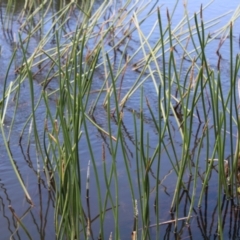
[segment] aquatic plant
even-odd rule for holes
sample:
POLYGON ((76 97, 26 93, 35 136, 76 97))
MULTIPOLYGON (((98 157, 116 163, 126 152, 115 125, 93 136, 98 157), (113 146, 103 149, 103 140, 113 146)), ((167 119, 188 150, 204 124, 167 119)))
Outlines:
MULTIPOLYGON (((20 24, 18 34, 14 36, 6 34, 6 39, 13 45, 13 53, 5 75, 1 101, 1 132, 10 162, 31 208, 34 208, 34 200, 29 192, 26 180, 14 159, 10 142, 13 136, 17 117, 21 112, 21 105, 25 100, 28 104, 27 117, 21 127, 20 144, 25 140, 30 164, 39 185, 46 188, 54 206, 54 222, 56 239, 126 238, 131 235, 132 239, 145 239, 160 238, 162 225, 173 226, 175 235, 182 235, 186 228, 182 225, 183 221, 191 227, 191 219, 197 215, 196 208, 203 205, 203 198, 207 199, 208 188, 213 178, 213 159, 218 159, 217 212, 218 225, 216 231, 222 238, 224 234, 223 205, 226 196, 233 199, 233 205, 238 206, 238 183, 236 179, 239 145, 237 137, 233 137, 240 129, 238 118, 238 85, 239 57, 233 50, 236 43, 233 32, 235 20, 239 17, 240 12, 237 8, 231 20, 212 34, 205 33, 220 21, 221 16, 205 23, 203 6, 194 16, 189 16, 186 5, 184 17, 175 27, 172 23, 177 2, 172 13, 165 11, 157 2, 146 2, 138 0, 123 3, 86 1, 87 3, 75 1, 65 2, 43 1, 39 4, 35 1, 25 1, 19 19, 20 24), (223 90, 223 58, 221 54, 221 48, 227 42, 229 46, 229 85, 223 90), (217 43, 219 41, 215 63, 209 62, 207 47, 217 43), (14 111, 7 130, 5 122, 8 112, 10 99, 13 99, 14 111), (168 191, 174 191, 169 207, 170 215, 161 206, 169 195, 168 191), (229 154, 229 175, 227 180, 224 170, 224 161, 229 154), (153 23, 147 33, 142 27, 150 18, 153 23), (121 212, 124 204, 127 204, 127 216, 121 212), (29 98, 25 98, 23 87, 28 88, 29 98), (16 74, 13 80, 9 80, 12 71, 16 74), (162 183, 170 179, 167 187, 162 183), (158 39, 152 40, 157 33, 158 39), (225 147, 228 140, 230 147, 225 147), (35 156, 31 155, 34 148, 35 156)), ((24 220, 25 214, 20 218, 11 206, 12 214, 29 239, 33 238, 24 220)), ((8 21, 4 31, 9 28, 12 14, 16 6, 14 1, 8 3, 8 21)), ((200 230, 205 233, 204 229, 199 223, 200 230)))

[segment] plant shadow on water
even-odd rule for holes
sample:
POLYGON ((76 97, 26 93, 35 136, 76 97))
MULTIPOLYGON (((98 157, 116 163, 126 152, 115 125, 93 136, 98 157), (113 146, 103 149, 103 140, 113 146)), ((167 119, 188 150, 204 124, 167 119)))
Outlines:
POLYGON ((183 5, 183 17, 177 24, 173 21, 176 9, 170 12, 157 2, 140 0, 113 3, 108 1, 44 1, 1 1, 0 10, 1 30, 0 47, 1 114, 0 211, 1 215, 2 239, 186 239, 239 239, 239 201, 238 162, 240 147, 238 136, 240 129, 238 106, 240 89, 239 76, 240 58, 235 50, 239 48, 235 24, 240 15, 240 5, 236 8, 232 18, 216 29, 221 18, 225 18, 227 14, 205 21, 205 4, 192 16, 188 15, 187 5, 183 5), (226 161, 228 165, 228 174, 226 174, 226 161))

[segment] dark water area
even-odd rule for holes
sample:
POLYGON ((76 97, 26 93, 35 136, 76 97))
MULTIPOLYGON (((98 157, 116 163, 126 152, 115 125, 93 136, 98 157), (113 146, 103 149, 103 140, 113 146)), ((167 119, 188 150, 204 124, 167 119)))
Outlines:
MULTIPOLYGON (((43 165, 36 150, 36 142, 29 137, 30 123, 22 134, 24 125, 31 113, 29 89, 29 84, 26 80, 21 88, 21 94, 13 126, 11 126, 15 110, 15 105, 12 97, 9 102, 4 123, 6 135, 11 127, 10 143, 13 159, 25 183, 34 203, 33 207, 28 203, 9 160, 9 155, 5 148, 2 135, 0 135, 0 220, 1 232, 0 239, 26 239, 26 233, 15 219, 20 218, 28 230, 33 239, 55 239, 54 214, 54 194, 48 190, 45 177, 42 169, 43 165)), ((218 227, 218 201, 217 197, 218 191, 218 172, 213 170, 208 188, 204 192, 201 206, 197 206, 202 188, 202 179, 205 173, 206 157, 203 149, 202 161, 199 165, 197 186, 194 206, 189 225, 185 220, 190 207, 191 201, 187 191, 183 191, 179 200, 179 209, 178 216, 169 212, 177 181, 177 175, 169 161, 169 156, 166 152, 161 155, 161 164, 159 190, 159 208, 160 236, 156 236, 156 217, 151 217, 150 230, 152 239, 218 239, 217 233, 218 227), (177 233, 174 218, 180 218, 177 225, 177 233)), ((20 15, 25 5, 25 1, 17 1, 13 8, 7 9, 7 1, 1 1, 0 6, 1 21, 0 30, 0 93, 3 94, 3 84, 6 77, 8 67, 14 51, 15 42, 19 40, 18 34, 20 26, 24 22, 20 15)), ((133 211, 128 182, 121 152, 119 152, 117 158, 118 163, 119 191, 119 229, 121 229, 121 239, 130 239, 133 223, 133 211)), ((136 116, 140 116, 140 91, 136 91, 125 106, 123 134, 126 140, 125 144, 130 161, 130 173, 135 181, 133 186, 137 189, 137 167, 135 152, 133 110, 136 112, 136 116)), ((222 205, 224 232, 225 239, 240 239, 240 211, 223 193, 221 201, 222 205)), ((240 12, 240 5, 237 0, 225 2, 226 1, 216 0, 204 12, 204 20, 208 22, 229 11, 240 12)), ((143 107, 145 126, 145 139, 150 139, 149 155, 153 155, 155 147, 160 139, 146 104, 143 107)), ((223 88, 229 89, 229 42, 227 38, 220 51, 223 57, 222 63, 222 84, 223 88)), ((100 132, 89 123, 89 134, 96 156, 102 155, 102 143, 109 143, 100 132)), ((157 113, 157 87, 150 81, 145 81, 144 86, 144 94, 157 113)), ((212 68, 217 70, 218 57, 216 53, 220 39, 216 38, 207 47, 208 57, 212 68)), ((90 155, 86 142, 83 138, 79 143, 81 147, 81 173, 85 179, 88 162, 90 155)), ((95 110, 94 116, 97 123, 103 128, 107 129, 107 114, 103 106, 99 103, 95 110)), ((163 24, 167 25, 167 8, 171 14, 174 8, 175 1, 158 1, 156 5, 161 9, 163 24)), ((139 73, 133 70, 131 65, 126 71, 123 88, 123 94, 127 92, 139 73)), ((200 138, 203 125, 197 121, 194 121, 193 134, 195 141, 191 145, 189 150, 194 156, 196 147, 200 138)), ((36 113, 40 139, 43 139, 43 132, 45 117, 45 107, 40 105, 36 113)), ((8 84, 17 78, 16 68, 22 61, 22 55, 17 51, 15 60, 16 64, 12 65, 7 77, 8 84)), ((228 22, 233 13, 230 13, 220 19, 212 26, 209 22, 209 28, 205 31, 211 34, 228 22)), ((240 20, 238 18, 233 25, 234 31, 234 54, 239 53, 240 20)), ((200 9, 201 5, 206 6, 209 1, 199 1, 189 0, 187 10, 191 16, 200 9)), ((101 87, 104 69, 100 69, 97 79, 93 84, 90 103, 97 97, 96 91, 101 87)), ((174 28, 183 17, 184 7, 180 0, 173 16, 172 24, 174 28)), ((148 35, 151 28, 156 20, 157 14, 152 14, 141 27, 143 34, 148 35)), ((35 75, 34 90, 36 96, 41 94, 42 88, 41 83, 47 72, 35 75)), ((113 215, 110 210, 106 215, 106 239, 114 229, 113 215)), ((174 131, 174 144, 181 149, 181 137, 174 119, 170 118, 174 131)), ((27 55, 31 56, 37 45, 41 40, 41 36, 33 36, 30 42, 27 55)), ((99 171, 100 187, 105 195, 105 186, 101 156, 97 165, 99 171)), ((193 180, 190 173, 184 177, 184 184, 189 187, 188 191, 193 192, 193 180)), ((98 206, 93 193, 91 200, 92 216, 98 216, 98 206)), ((150 211, 154 216, 155 188, 151 188, 150 211)), ((63 7, 61 1, 54 1, 53 11, 48 13, 47 18, 63 7)), ((159 30, 151 35, 148 43, 153 44, 159 39, 159 30)), ((99 226, 96 220, 92 225, 94 239, 97 239, 99 226)), ((135 49, 140 45, 137 33, 132 34, 138 40, 130 42, 132 48, 135 49)), ((50 103, 51 110, 55 110, 57 96, 53 94, 50 103)), ((110 170, 111 160, 111 154, 107 151, 106 156, 107 169, 110 170)), ((69 18, 69 33, 75 26, 74 18, 69 18)), ((56 78, 47 88, 55 89, 58 83, 56 78)), ((96 188, 94 179, 90 184, 90 191, 95 192, 96 188)), ((50 49, 55 46, 54 41, 46 44, 46 48, 50 49)), ((98 8, 103 1, 96 1, 94 8, 98 8)), ((137 117, 137 127, 140 133, 140 119, 137 117)), ((154 172, 152 174, 151 183, 156 183, 154 172)), ((144 16, 149 9, 147 7, 139 16, 144 16)), ((211 137, 210 143, 213 149, 215 140, 211 137)), ((231 150, 228 144, 225 151, 230 154, 231 150)), ((43 30, 43 34, 48 31, 48 23, 43 30)), ((185 61, 185 70, 189 68, 189 63, 185 61)), ((117 133, 117 128, 113 130, 113 135, 117 133)), ((142 226, 139 226, 139 236, 141 232, 142 226)), ((115 8, 119 3, 113 2, 115 8)), ((226 141, 230 143, 230 135, 226 141)), ((23 32, 23 38, 28 32, 23 32)), ((100 102, 105 101, 103 96, 100 102)), ((144 54, 140 53, 139 59, 144 54)), ((66 5, 69 1, 63 1, 66 5)), ((193 47, 189 45, 189 51, 193 47)), ((136 196, 139 200, 142 196, 136 196)), ((198 109, 201 114, 202 109, 198 109)), ((180 57, 176 61, 180 61, 180 57)))

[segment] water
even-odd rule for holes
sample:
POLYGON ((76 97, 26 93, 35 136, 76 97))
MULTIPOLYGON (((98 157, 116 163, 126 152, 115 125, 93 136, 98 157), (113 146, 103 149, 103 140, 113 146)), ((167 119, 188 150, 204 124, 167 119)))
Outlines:
MULTIPOLYGON (((17 224, 16 217, 21 218, 33 239, 55 239, 54 224, 54 203, 52 194, 47 188, 44 182, 38 183, 36 175, 38 170, 38 156, 35 151, 35 143, 32 139, 28 146, 28 134, 29 124, 23 134, 22 150, 19 145, 19 139, 23 126, 31 112, 29 90, 29 83, 26 81, 21 88, 21 93, 15 122, 10 141, 12 154, 14 160, 33 200, 34 206, 30 206, 26 199, 13 170, 1 136, 0 147, 0 166, 0 211, 1 239, 8 239, 12 236, 16 239, 26 239, 26 233, 17 224), (15 215, 11 209, 15 211, 15 215)), ((199 239, 216 239, 217 225, 217 172, 213 171, 209 185, 205 193, 201 208, 194 204, 194 210, 191 218, 190 225, 186 225, 184 220, 178 222, 178 232, 174 233, 174 222, 166 222, 176 217, 169 212, 177 178, 172 166, 169 162, 169 157, 166 152, 161 155, 161 166, 159 192, 160 223, 164 223, 161 227, 161 235, 158 239, 182 239, 186 238, 199 239)), ((24 6, 24 1, 18 1, 8 24, 6 20, 11 13, 7 13, 6 5, 7 1, 1 1, 1 27, 0 42, 1 50, 0 61, 1 65, 0 72, 0 82, 3 83, 14 48, 13 42, 18 38, 18 30, 23 20, 19 19, 19 15, 24 6)), ((133 214, 130 192, 123 162, 123 157, 120 152, 117 157, 118 167, 120 208, 119 225, 122 239, 129 239, 133 224, 133 214)), ((136 115, 140 113, 140 95, 138 90, 126 104, 124 114, 124 126, 123 133, 125 137, 125 143, 130 165, 130 173, 134 180, 134 188, 137 188, 135 145, 134 136, 134 128, 132 110, 136 111, 136 115)), ((223 196, 222 205, 225 219, 226 239, 234 239, 240 236, 238 231, 239 221, 239 211, 235 210, 231 202, 223 196)), ((231 10, 235 10, 240 7, 238 1, 230 1, 227 4, 220 0, 216 0, 203 12, 203 19, 207 22, 231 10)), ((149 137, 150 141, 149 155, 152 155, 159 139, 156 129, 145 103, 144 104, 145 140, 149 137)), ((227 38, 221 50, 223 75, 223 89, 229 87, 229 40, 227 38)), ((94 147, 94 153, 97 157, 102 155, 102 143, 105 142, 107 148, 108 141, 104 139, 103 135, 89 124, 90 139, 94 147)), ((153 108, 157 111, 157 97, 156 88, 151 81, 145 81, 144 86, 144 93, 153 108)), ((213 39, 207 50, 211 65, 216 71, 218 59, 216 53, 220 39, 213 39)), ((132 67, 128 67, 124 79, 122 95, 126 93, 138 76, 138 72, 132 71, 132 67)), ((85 178, 88 161, 90 157, 86 143, 84 139, 80 141, 81 149, 81 159, 82 173, 85 178)), ((107 128, 107 114, 103 107, 99 104, 96 108, 94 115, 98 124, 103 128, 107 128)), ((183 192, 180 201, 179 219, 187 216, 190 202, 187 192, 183 192)), ((175 1, 162 1, 156 5, 160 7, 164 26, 167 24, 166 8, 171 14, 175 1)), ((204 126, 196 120, 194 124, 194 131, 195 141, 191 146, 190 152, 196 155, 195 146, 201 137, 201 130, 204 126)), ((5 129, 8 133, 14 114, 15 102, 11 98, 5 120, 5 129)), ((43 137, 43 125, 45 117, 45 108, 40 106, 37 112, 37 122, 40 138, 43 137)), ((156 14, 152 14, 140 28, 146 36, 156 21, 156 14)), ((184 7, 180 1, 173 18, 171 26, 175 27, 183 16, 184 7)), ((205 6, 209 1, 202 1, 198 3, 192 0, 188 4, 187 12, 191 15, 199 10, 201 3, 205 6)), ((234 52, 239 53, 239 18, 234 24, 234 52)), ((109 211, 106 216, 106 238, 114 229, 113 214, 109 211)), ((41 93, 41 82, 47 72, 35 76, 34 88, 36 97, 41 93)), ((181 148, 181 138, 173 117, 170 119, 175 135, 174 139, 176 147, 181 148)), ((210 27, 207 31, 213 33, 227 22, 232 14, 229 14, 219 20, 214 26, 210 27)), ((28 55, 29 57, 42 37, 34 36, 30 42, 28 55)), ((97 163, 99 172, 101 189, 105 189, 101 157, 97 163)), ((98 210, 95 197, 91 194, 91 210, 92 216, 97 216, 98 210)), ((99 72, 98 81, 94 82, 92 91, 99 89, 102 85, 103 75, 100 68, 99 72)), ((148 42, 153 45, 159 40, 159 32, 156 27, 148 42)), ((132 41, 129 51, 130 55, 140 42, 137 34, 133 33, 133 38, 137 41, 132 41)), ((16 69, 12 67, 7 78, 9 82, 17 78, 16 69)), ((184 177, 185 184, 190 187, 188 192, 192 192, 192 180, 189 174, 184 177)), ((155 190, 153 187, 150 202, 150 211, 153 215, 153 208, 155 197, 155 190)), ((92 224, 93 234, 96 240, 99 228, 97 221, 92 224)), ((205 159, 204 156, 199 169, 200 178, 204 173, 205 159)), ((109 171, 111 164, 111 156, 107 150, 106 157, 106 163, 109 171)), ((90 183, 90 191, 94 193, 96 188, 94 176, 90 183)), ((198 199, 201 191, 201 181, 199 180, 195 199, 198 199)), ((16 67, 21 63, 22 55, 17 52, 16 59, 16 67)), ((54 89, 57 85, 57 79, 53 80, 47 88, 54 89)), ((55 101, 57 97, 53 95, 50 104, 51 108, 55 109, 55 101)), ((151 226, 151 233, 154 239, 156 232, 156 226, 151 226)), ((133 60, 132 65, 144 55, 140 52, 138 56, 133 60)), ((138 17, 144 17, 150 6, 142 12, 138 17)), ((70 20, 69 29, 74 29, 74 20, 70 20)), ((91 100, 96 99, 97 93, 91 94, 91 100)), ((45 46, 49 48, 54 46, 54 41, 45 46)), ((155 225, 156 220, 153 216, 150 224, 155 225)), ((151 183, 155 182, 153 170, 151 183)), ((48 26, 47 24, 42 32, 47 32, 48 26)), ((141 122, 137 118, 138 130, 141 122)), ((96 8, 102 3, 96 1, 96 8)), ((188 68, 188 62, 186 62, 184 71, 188 68)), ((44 172, 39 172, 44 180, 44 172)), ((116 128, 113 128, 113 134, 116 135, 116 128)), ((211 139, 212 148, 215 140, 211 139)), ((180 55, 182 50, 177 46, 180 55)), ((226 152, 230 153, 229 145, 226 152)), ((60 7, 56 4, 56 10, 60 7)), ((93 176, 93 167, 91 171, 93 176)))

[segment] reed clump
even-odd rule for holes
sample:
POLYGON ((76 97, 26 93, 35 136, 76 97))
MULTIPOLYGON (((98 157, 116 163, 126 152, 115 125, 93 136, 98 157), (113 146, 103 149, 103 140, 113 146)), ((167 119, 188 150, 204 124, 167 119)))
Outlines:
MULTIPOLYGON (((19 143, 27 138, 27 153, 34 144, 36 162, 30 162, 39 184, 45 187, 51 196, 54 207, 54 219, 55 235, 57 239, 119 239, 127 236, 133 239, 153 239, 163 235, 163 225, 174 229, 175 237, 190 235, 182 221, 186 222, 190 230, 192 218, 202 216, 197 210, 208 197, 207 192, 213 181, 217 182, 216 214, 218 222, 215 226, 216 233, 223 237, 225 233, 222 207, 225 202, 224 196, 233 199, 234 206, 239 206, 238 191, 238 169, 239 143, 233 132, 239 132, 240 126, 238 118, 239 90, 238 70, 240 65, 239 56, 234 53, 234 21, 240 16, 240 12, 237 8, 231 20, 212 34, 208 34, 207 30, 217 25, 220 17, 204 22, 204 6, 193 16, 188 15, 186 5, 184 16, 180 22, 173 27, 174 12, 164 11, 158 2, 128 1, 117 3, 110 1, 97 2, 92 0, 87 2, 71 1, 43 1, 39 4, 35 1, 25 1, 19 16, 19 31, 15 37, 11 32, 6 34, 11 26, 16 2, 9 2, 7 20, 3 29, 7 41, 14 42, 13 53, 5 73, 1 102, 1 133, 8 157, 28 202, 34 208, 34 199, 29 192, 25 179, 16 165, 10 144, 20 111, 20 106, 24 93, 23 86, 27 87, 29 95, 29 113, 22 126, 19 143), (228 69, 229 85, 224 87, 225 77, 222 70, 226 67, 220 49, 225 45, 229 45, 228 69), (10 99, 14 99, 14 113, 7 132, 3 125, 10 105, 10 99), (207 47, 217 43, 215 64, 209 63, 207 47), (218 159, 218 175, 213 170, 213 162, 218 159), (227 174, 224 162, 228 154, 229 160, 227 174), (148 32, 144 26, 149 20, 152 24, 148 32), (14 80, 8 81, 12 70, 15 75, 14 80), (167 213, 163 206, 169 201, 167 213)), ((23 220, 14 213, 18 223, 31 240, 31 235, 23 220)), ((199 224, 200 232, 208 230, 199 224)))

